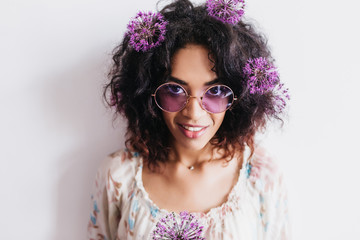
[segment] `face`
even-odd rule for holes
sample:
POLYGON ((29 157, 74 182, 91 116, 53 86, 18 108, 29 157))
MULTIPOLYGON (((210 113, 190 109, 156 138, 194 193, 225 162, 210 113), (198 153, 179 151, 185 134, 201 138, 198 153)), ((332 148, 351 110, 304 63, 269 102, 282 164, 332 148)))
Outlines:
POLYGON ((216 73, 212 70, 213 64, 208 58, 209 51, 203 46, 191 44, 177 51, 174 55, 172 61, 172 72, 169 82, 174 82, 179 84, 186 90, 188 94, 197 98, 190 98, 186 106, 180 112, 167 112, 163 111, 163 117, 167 126, 172 134, 174 147, 180 147, 191 150, 200 150, 204 148, 214 136, 221 125, 225 116, 225 112, 215 114, 207 112, 201 107, 200 98, 206 89, 218 83, 216 73))

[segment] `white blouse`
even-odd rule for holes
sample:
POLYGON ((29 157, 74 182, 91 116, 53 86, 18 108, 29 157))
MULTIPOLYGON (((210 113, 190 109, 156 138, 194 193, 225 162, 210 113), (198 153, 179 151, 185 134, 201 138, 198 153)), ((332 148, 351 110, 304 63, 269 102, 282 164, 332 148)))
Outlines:
MULTIPOLYGON (((245 156, 238 180, 228 195, 227 200, 220 206, 213 208, 207 213, 194 212, 190 213, 203 229, 201 236, 208 240, 217 240, 221 239, 228 240, 250 240, 289 239, 289 224, 286 193, 280 172, 273 161, 267 156, 255 153, 250 160, 245 156)), ((139 239, 143 240, 153 239, 152 234, 156 228, 159 221, 169 214, 167 210, 158 208, 150 198, 143 185, 142 178, 143 161, 140 154, 123 150, 110 155, 97 173, 93 192, 91 196, 92 206, 88 228, 88 238, 94 240, 122 240, 139 239)), ((175 213, 175 217, 181 221, 179 213, 175 213)))

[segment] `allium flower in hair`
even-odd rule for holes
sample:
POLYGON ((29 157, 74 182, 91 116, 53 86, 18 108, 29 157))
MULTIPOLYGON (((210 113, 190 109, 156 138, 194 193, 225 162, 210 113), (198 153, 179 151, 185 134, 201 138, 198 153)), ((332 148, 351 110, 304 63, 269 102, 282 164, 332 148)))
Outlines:
POLYGON ((241 18, 244 13, 244 9, 245 5, 244 0, 208 0, 206 4, 208 13, 211 16, 225 23, 235 24, 240 21, 241 18))
POLYGON ((288 92, 288 88, 284 88, 284 84, 282 83, 281 83, 274 89, 275 91, 275 97, 274 101, 275 107, 275 112, 282 112, 286 106, 286 100, 290 100, 290 96, 288 92))
POLYGON ((277 71, 275 67, 271 64, 263 57, 258 57, 260 58, 249 59, 244 67, 243 71, 246 76, 247 80, 247 84, 249 88, 251 94, 262 94, 273 89, 279 81, 279 76, 277 71))
POLYGON ((137 52, 142 51, 144 52, 150 49, 160 45, 165 39, 167 21, 165 21, 163 15, 160 13, 154 13, 150 12, 146 13, 140 11, 130 22, 127 27, 128 30, 127 35, 131 37, 129 42, 137 52))
POLYGON ((247 85, 251 94, 264 94, 271 91, 274 97, 275 112, 282 112, 286 105, 286 99, 290 99, 287 88, 284 88, 284 84, 280 83, 279 76, 278 72, 274 65, 270 63, 263 57, 258 57, 260 58, 249 59, 244 67, 243 71, 247 79, 247 85))
POLYGON ((205 238, 201 236, 203 230, 203 226, 200 226, 199 222, 193 215, 189 213, 184 211, 179 214, 180 220, 174 212, 170 213, 160 220, 156 225, 156 227, 152 234, 152 239, 157 240, 204 240, 205 238))

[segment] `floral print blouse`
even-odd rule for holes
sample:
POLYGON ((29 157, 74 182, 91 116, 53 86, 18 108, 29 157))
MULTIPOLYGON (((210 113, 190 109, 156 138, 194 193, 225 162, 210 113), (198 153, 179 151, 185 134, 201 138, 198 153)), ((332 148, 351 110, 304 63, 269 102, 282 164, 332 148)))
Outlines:
MULTIPOLYGON (((245 156, 238 180, 230 192, 226 201, 220 206, 213 208, 207 213, 195 212, 191 213, 203 227, 203 237, 207 240, 258 240, 289 239, 289 224, 287 208, 287 198, 281 174, 273 161, 267 155, 255 153, 250 160, 245 156)), ((158 208, 152 201, 143 186, 142 175, 143 162, 138 153, 122 150, 110 155, 97 173, 93 192, 91 196, 92 206, 88 228, 88 238, 92 240, 145 240, 152 239, 152 235, 157 223, 169 213, 167 210, 158 208)))

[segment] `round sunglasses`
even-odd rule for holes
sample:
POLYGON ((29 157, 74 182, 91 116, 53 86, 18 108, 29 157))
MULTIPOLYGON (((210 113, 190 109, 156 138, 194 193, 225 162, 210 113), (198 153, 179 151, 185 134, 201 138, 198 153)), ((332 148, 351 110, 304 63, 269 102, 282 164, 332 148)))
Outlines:
MULTIPOLYGON (((186 90, 180 85, 175 83, 164 83, 158 87, 153 95, 155 102, 160 109, 166 112, 178 112, 185 108, 190 98, 197 98, 196 96, 192 96, 188 94, 186 90)), ((220 113, 225 111, 229 109, 233 103, 237 99, 234 95, 233 91, 228 86, 224 85, 213 85, 206 89, 200 98, 200 104, 202 108, 206 111, 210 113, 220 113)))

